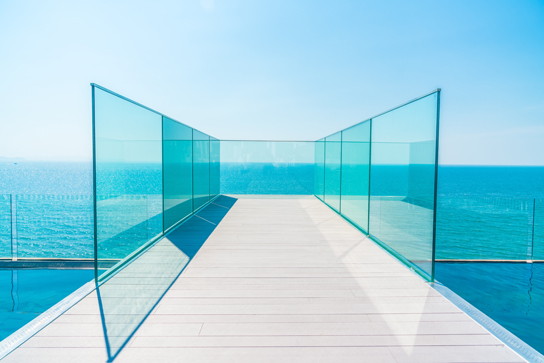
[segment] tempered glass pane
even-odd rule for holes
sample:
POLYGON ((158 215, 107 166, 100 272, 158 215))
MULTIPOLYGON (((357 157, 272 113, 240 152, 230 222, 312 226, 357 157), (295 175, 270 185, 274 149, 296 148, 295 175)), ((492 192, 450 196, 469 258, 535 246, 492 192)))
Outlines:
POLYGON ((533 199, 458 197, 451 198, 438 196, 437 221, 436 259, 443 259, 526 260, 532 244, 532 227, 528 223, 532 213, 533 199))
POLYGON ((11 216, 10 199, 10 195, 8 194, 6 195, 0 195, 0 258, 11 258, 11 216))
POLYGON ((164 184, 164 229, 166 230, 187 216, 192 213, 192 128, 165 117, 163 117, 163 162, 164 184))
POLYGON ((350 220, 364 230, 368 231, 369 186, 370 168, 370 120, 342 132, 342 155, 341 202, 342 215, 350 220))
POLYGON ((258 141, 221 141, 221 194, 257 194, 280 195, 314 195, 314 177, 315 149, 314 142, 280 142, 258 141))
POLYGON ((195 210, 207 203, 210 197, 210 137, 207 135, 196 130, 193 130, 193 191, 194 205, 193 210, 195 210))
POLYGON ((322 139, 315 142, 315 154, 314 177, 314 194, 323 201, 324 199, 324 181, 325 173, 324 169, 325 161, 325 141, 326 140, 322 139))
POLYGON ((210 198, 213 198, 220 194, 220 142, 217 138, 210 137, 210 194, 210 198))
POLYGON ((369 229, 371 234, 420 268, 424 272, 431 276, 432 270, 433 223, 436 131, 438 94, 434 93, 430 95, 372 119, 371 194, 370 223, 369 229))
POLYGON ((533 244, 534 248, 533 255, 533 260, 544 260, 544 199, 536 199, 534 221, 533 244))
POLYGON ((22 258, 79 258, 94 259, 93 221, 93 206, 92 197, 87 195, 17 195, 17 257, 22 258))
POLYGON ((325 149, 325 190, 324 201, 331 207, 337 211, 340 212, 341 166, 342 142, 342 133, 340 132, 326 138, 325 149))
POLYGON ((97 222, 97 258, 99 262, 110 260, 117 261, 123 259, 149 241, 163 233, 162 200, 162 116, 95 87, 95 147, 97 222))
POLYGON ((164 238, 106 282, 97 289, 98 302, 102 313, 102 323, 104 327, 104 336, 106 340, 108 357, 111 363, 141 324, 149 315, 163 295, 171 286, 189 261, 187 256, 167 238, 164 238))

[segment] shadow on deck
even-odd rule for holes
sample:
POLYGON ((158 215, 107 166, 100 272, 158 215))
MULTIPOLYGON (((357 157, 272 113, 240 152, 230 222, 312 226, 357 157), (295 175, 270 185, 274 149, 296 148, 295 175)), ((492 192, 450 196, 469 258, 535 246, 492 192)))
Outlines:
POLYGON ((134 261, 97 289, 97 293, 108 356, 108 361, 113 361, 134 335, 161 299, 235 203, 237 199, 225 196, 221 196, 171 232, 164 238, 134 261))

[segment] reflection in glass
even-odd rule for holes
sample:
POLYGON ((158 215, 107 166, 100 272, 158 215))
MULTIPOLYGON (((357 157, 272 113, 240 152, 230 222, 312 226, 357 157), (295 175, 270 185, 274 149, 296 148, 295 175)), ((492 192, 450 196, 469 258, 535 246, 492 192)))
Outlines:
POLYGON ((196 210, 207 203, 210 198, 210 137, 207 135, 193 129, 193 193, 194 203, 193 210, 196 210))
POLYGON ((315 142, 314 174, 316 179, 314 185, 314 194, 332 208, 372 237, 401 260, 429 280, 433 279, 434 254, 437 147, 439 90, 342 131, 315 142), (320 167, 323 161, 324 154, 324 168, 320 167), (321 183, 322 171, 324 183, 321 183))
POLYGON ((342 133, 339 132, 326 138, 325 147, 325 190, 324 201, 339 213, 341 209, 340 205, 341 183, 341 175, 342 141, 342 133))
POLYGON ((324 169, 325 165, 325 139, 321 139, 315 142, 315 155, 314 178, 314 192, 315 196, 322 200, 324 200, 325 173, 324 169))
POLYGON ((162 212, 162 116, 99 88, 93 87, 94 96, 95 180, 96 226, 96 246, 98 263, 104 260, 122 260, 149 241, 161 235, 163 231, 162 212))
POLYGON ((341 204, 341 210, 343 215, 366 232, 368 232, 369 190, 370 164, 370 139, 371 121, 368 121, 342 131, 342 153, 341 204))
POLYGON ((164 186, 164 229, 167 230, 192 213, 193 209, 192 202, 192 157, 192 128, 165 117, 163 117, 163 164, 164 186))
POLYGON ((381 115, 372 120, 371 182, 370 233, 386 245, 418 267, 429 276, 432 276, 434 211, 437 119, 437 93, 433 93, 425 97, 381 115))
POLYGON ((109 361, 114 359, 157 305, 162 297, 166 293, 189 262, 195 255, 235 203, 237 199, 221 196, 197 212, 198 218, 193 216, 172 231, 156 244, 99 287, 97 291, 102 316, 102 320, 108 352, 109 361))

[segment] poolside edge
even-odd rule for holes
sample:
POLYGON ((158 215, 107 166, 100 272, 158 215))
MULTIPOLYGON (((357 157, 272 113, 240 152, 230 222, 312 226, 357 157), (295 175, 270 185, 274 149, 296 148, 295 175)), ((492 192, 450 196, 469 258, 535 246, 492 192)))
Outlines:
POLYGON ((21 345, 72 307, 93 291, 95 290, 96 286, 95 280, 93 279, 41 314, 36 318, 22 327, 0 342, 0 360, 4 358, 21 345))
POLYGON ((429 285, 442 295, 488 331, 525 360, 531 363, 544 363, 544 356, 519 338, 506 329, 468 302, 444 285, 439 282, 429 283, 429 285))

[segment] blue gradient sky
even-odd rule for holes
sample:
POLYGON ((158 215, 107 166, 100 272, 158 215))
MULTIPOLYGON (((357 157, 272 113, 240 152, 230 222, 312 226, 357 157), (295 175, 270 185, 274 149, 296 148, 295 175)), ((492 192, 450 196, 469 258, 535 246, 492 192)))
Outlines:
POLYGON ((156 1, 22 1, 0 0, 0 156, 48 160, 82 160, 91 158, 91 123, 90 82, 97 83, 222 139, 270 139, 315 140, 439 87, 443 88, 441 128, 441 164, 544 165, 544 0, 489 1, 283 1, 228 0, 156 1))

